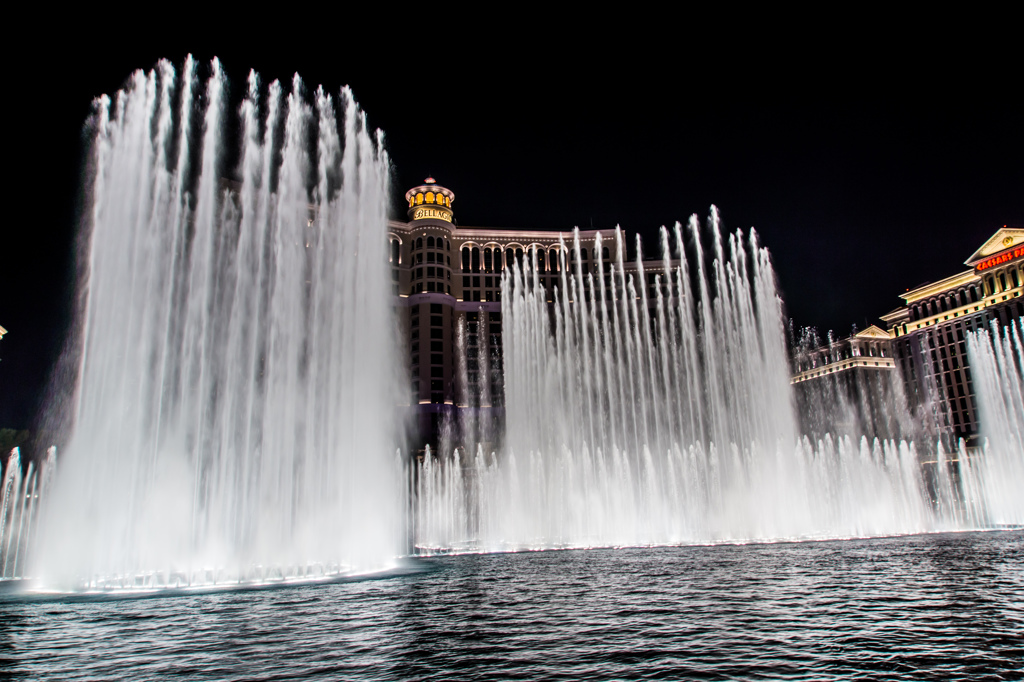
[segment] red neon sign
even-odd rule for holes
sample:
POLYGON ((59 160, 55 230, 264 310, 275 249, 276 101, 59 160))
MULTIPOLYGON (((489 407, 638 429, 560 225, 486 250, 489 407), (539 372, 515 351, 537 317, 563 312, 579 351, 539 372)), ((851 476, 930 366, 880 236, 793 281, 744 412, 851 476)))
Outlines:
POLYGON ((1013 260, 1024 255, 1024 246, 1020 246, 1012 251, 1008 251, 998 255, 989 258, 977 264, 975 269, 979 272, 1013 260))

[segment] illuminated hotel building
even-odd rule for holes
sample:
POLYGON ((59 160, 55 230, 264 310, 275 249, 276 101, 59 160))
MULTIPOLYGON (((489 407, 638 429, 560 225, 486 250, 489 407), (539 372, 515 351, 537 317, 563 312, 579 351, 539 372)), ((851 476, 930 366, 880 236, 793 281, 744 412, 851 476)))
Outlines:
POLYGON ((966 332, 989 328, 994 321, 1002 327, 1024 317, 1024 229, 1003 226, 964 262, 969 269, 941 280, 919 286, 903 294, 904 305, 880 317, 887 325, 888 344, 881 339, 875 326, 867 330, 880 341, 878 352, 886 355, 881 361, 863 357, 855 349, 860 340, 853 338, 829 356, 827 348, 795 359, 794 385, 845 372, 862 371, 886 363, 899 370, 908 407, 921 419, 930 421, 934 431, 943 436, 947 446, 955 446, 961 437, 970 445, 976 444, 978 431, 977 405, 966 344, 966 332))
MULTIPOLYGON (((572 231, 536 231, 458 226, 453 214, 454 193, 430 178, 405 193, 409 221, 390 221, 388 235, 392 285, 409 371, 410 405, 415 408, 420 436, 430 443, 440 415, 466 409, 481 417, 500 417, 503 412, 501 275, 511 264, 536 255, 539 280, 552 297, 563 267, 576 268, 572 231), (458 329, 464 323, 465 378, 460 378, 457 348, 458 329), (570 253, 561 255, 563 242, 570 253)), ((580 231, 582 271, 597 273, 599 261, 605 273, 607 287, 612 286, 608 268, 619 258, 615 229, 580 231), (597 242, 600 233, 602 245, 598 251, 597 242)), ((663 261, 644 262, 649 281, 663 272, 663 261)), ((625 264, 625 272, 635 271, 635 264, 625 264)))
POLYGON ((933 283, 922 285, 901 295, 906 304, 883 316, 893 338, 894 349, 904 378, 908 400, 914 405, 920 405, 933 415, 940 429, 958 439, 976 440, 978 425, 977 407, 965 339, 965 332, 988 328, 995 321, 1002 327, 1024 317, 1024 230, 1003 226, 964 262, 970 269, 933 283))

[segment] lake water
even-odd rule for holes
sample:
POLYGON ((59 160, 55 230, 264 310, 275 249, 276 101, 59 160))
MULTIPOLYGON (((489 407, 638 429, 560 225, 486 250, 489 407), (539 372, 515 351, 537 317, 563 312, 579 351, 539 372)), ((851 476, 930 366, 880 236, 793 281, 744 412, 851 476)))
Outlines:
POLYGON ((1024 530, 804 543, 565 551, 436 557, 417 561, 400 575, 345 583, 138 599, 30 601, 8 597, 0 603, 0 679, 265 680, 306 679, 436 680, 459 679, 938 679, 1003 680, 1024 678, 1024 530))

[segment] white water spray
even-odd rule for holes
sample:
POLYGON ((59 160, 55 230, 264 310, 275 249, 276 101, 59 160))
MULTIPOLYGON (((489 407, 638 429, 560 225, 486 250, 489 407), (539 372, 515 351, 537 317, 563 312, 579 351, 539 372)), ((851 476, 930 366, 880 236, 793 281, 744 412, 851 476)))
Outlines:
POLYGON ((310 578, 385 568, 402 549, 401 474, 394 453, 391 381, 392 337, 384 252, 389 166, 379 132, 375 138, 347 88, 336 98, 318 89, 310 106, 297 74, 287 94, 277 80, 264 89, 253 72, 237 117, 242 139, 234 180, 224 180, 229 144, 228 81, 216 59, 204 88, 199 88, 196 66, 189 57, 180 76, 165 60, 149 73, 135 72, 123 90, 95 103, 88 231, 87 305, 75 428, 45 514, 35 572, 42 586, 64 588, 162 587, 310 578))

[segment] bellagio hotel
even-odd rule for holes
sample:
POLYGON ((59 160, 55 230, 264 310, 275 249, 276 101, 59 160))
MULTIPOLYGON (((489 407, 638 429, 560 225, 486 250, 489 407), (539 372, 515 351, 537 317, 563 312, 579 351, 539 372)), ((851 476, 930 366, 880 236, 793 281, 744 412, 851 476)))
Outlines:
MULTIPOLYGON (((576 270, 572 231, 535 231, 457 226, 453 216, 454 193, 430 178, 405 193, 409 220, 389 222, 389 257, 393 290, 410 370, 410 402, 417 414, 420 434, 428 440, 439 415, 455 410, 468 410, 482 417, 500 417, 503 411, 501 295, 501 273, 516 262, 536 254, 539 280, 552 297, 562 262, 576 270), (466 384, 458 377, 456 351, 457 331, 461 323, 465 323, 466 384), (571 252, 560 258, 560 239, 571 252)), ((581 271, 597 273, 600 264, 606 274, 619 255, 614 230, 580 231, 581 271), (598 250, 597 238, 600 233, 602 245, 598 250)), ((650 282, 664 270, 661 260, 644 263, 650 282)), ((627 272, 636 267, 626 264, 627 272)))

